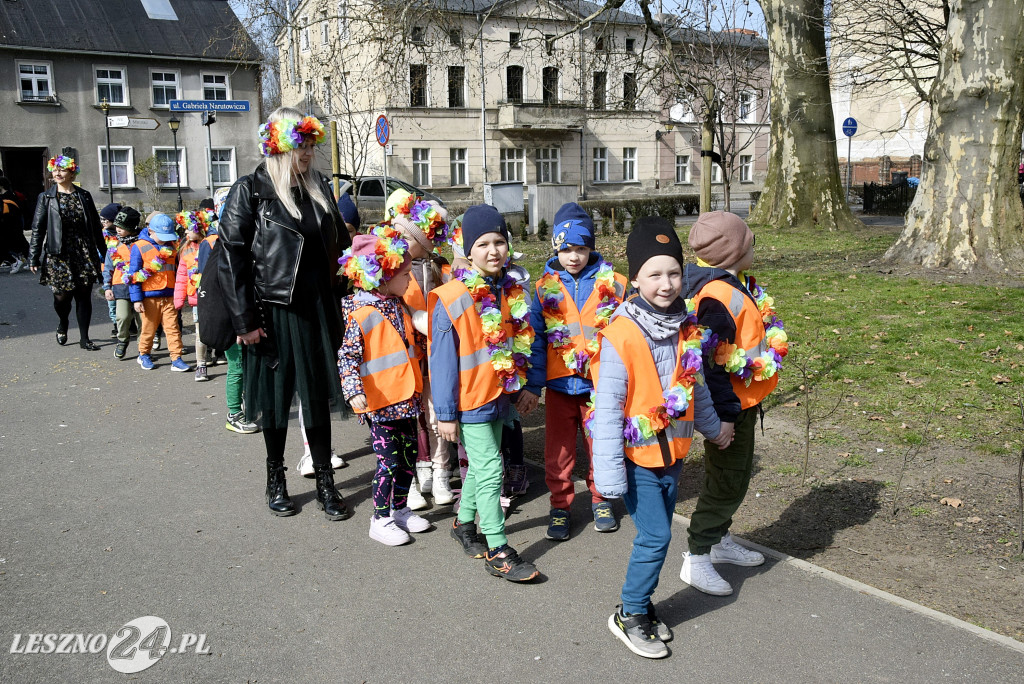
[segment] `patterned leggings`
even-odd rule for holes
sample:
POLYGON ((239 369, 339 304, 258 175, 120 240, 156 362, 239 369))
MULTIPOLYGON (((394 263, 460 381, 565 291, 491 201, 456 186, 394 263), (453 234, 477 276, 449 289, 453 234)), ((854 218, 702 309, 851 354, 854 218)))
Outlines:
POLYGON ((369 421, 373 449, 377 457, 377 468, 372 481, 374 517, 378 518, 390 516, 392 508, 398 510, 406 507, 409 488, 413 478, 413 468, 417 453, 417 421, 413 417, 385 422, 369 421))

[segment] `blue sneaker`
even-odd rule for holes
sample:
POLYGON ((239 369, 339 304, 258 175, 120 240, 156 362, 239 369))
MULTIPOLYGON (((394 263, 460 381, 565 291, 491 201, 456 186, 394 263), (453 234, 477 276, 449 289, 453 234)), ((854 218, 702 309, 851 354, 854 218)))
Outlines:
POLYGON ((546 538, 555 541, 563 541, 569 538, 570 530, 570 515, 568 511, 561 509, 551 509, 549 515, 549 525, 546 534, 546 538))
POLYGON ((595 523, 593 528, 599 532, 611 532, 615 531, 619 528, 619 524, 614 515, 611 504, 607 501, 603 501, 592 505, 595 523))
POLYGON ((149 354, 140 354, 137 359, 137 363, 145 370, 150 370, 154 368, 154 364, 149 354))
POLYGON ((171 364, 171 370, 177 372, 189 372, 193 370, 192 368, 179 357, 173 360, 171 364))

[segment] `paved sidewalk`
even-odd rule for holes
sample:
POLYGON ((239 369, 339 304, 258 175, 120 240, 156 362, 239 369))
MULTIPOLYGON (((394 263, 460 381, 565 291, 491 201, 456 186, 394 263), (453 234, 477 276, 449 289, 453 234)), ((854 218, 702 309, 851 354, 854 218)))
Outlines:
POLYGON ((279 682, 605 681, 832 682, 1021 681, 1024 645, 980 636, 956 624, 937 620, 790 562, 770 561, 760 568, 722 568, 737 590, 730 598, 705 597, 677 579, 686 536, 678 526, 656 597, 659 614, 676 632, 670 659, 648 662, 629 653, 608 631, 606 621, 616 603, 634 530, 627 517, 615 534, 599 534, 588 524, 589 500, 577 500, 572 539, 560 545, 543 539, 548 508, 541 471, 531 470, 532 487, 508 518, 510 542, 543 572, 542 582, 518 586, 490 576, 449 538, 450 506, 427 512, 439 527, 406 547, 388 548, 368 538, 370 478, 374 463, 363 428, 353 422, 335 422, 333 443, 351 462, 335 476, 356 516, 344 522, 327 522, 315 506, 313 482, 294 475, 302 444, 294 429, 288 457, 289 491, 302 509, 298 516, 274 519, 263 504, 263 445, 260 435, 238 435, 224 430, 224 366, 211 369, 211 383, 193 383, 192 374, 170 372, 166 354, 157 352, 157 369, 144 373, 135 362, 134 346, 124 361, 114 359, 104 304, 96 300, 93 336, 103 351, 82 352, 74 327, 67 347, 57 347, 49 291, 28 274, 0 278, 0 682, 279 682), (185 633, 204 634, 209 655, 167 653, 150 668, 131 676, 113 671, 104 654, 10 653, 16 635, 43 634, 81 633, 113 637, 124 624, 147 615, 167 621, 174 647, 185 633))

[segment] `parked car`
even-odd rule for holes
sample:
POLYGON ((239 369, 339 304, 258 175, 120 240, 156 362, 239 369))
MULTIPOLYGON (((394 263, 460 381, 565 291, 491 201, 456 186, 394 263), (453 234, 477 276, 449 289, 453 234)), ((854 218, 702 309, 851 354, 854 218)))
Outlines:
POLYGON ((341 179, 343 183, 341 190, 353 196, 361 215, 361 220, 365 223, 370 223, 382 219, 385 205, 386 198, 400 188, 426 200, 438 202, 441 206, 445 206, 444 202, 436 195, 416 187, 411 184, 391 176, 387 177, 387 194, 384 190, 383 176, 364 176, 354 177, 342 174, 341 179))

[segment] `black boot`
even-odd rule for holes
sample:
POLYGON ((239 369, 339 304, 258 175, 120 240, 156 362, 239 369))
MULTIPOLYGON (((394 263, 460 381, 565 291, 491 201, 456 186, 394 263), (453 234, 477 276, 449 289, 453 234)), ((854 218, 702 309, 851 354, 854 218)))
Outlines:
POLYGON ((286 486, 285 469, 283 463, 272 463, 268 461, 267 466, 267 481, 266 500, 272 514, 276 516, 293 516, 297 511, 287 492, 286 486))
POLYGON ((314 466, 317 492, 317 506, 324 511, 327 519, 332 520, 343 520, 349 518, 351 514, 341 495, 335 488, 333 470, 329 464, 325 466, 314 466))

